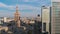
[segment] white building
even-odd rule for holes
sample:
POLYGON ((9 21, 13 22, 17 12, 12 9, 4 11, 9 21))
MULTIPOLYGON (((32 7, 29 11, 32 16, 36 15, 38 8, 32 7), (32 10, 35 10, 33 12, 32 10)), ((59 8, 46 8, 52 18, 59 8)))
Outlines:
POLYGON ((1 19, 3 22, 10 23, 8 22, 15 20, 13 18, 3 17, 3 20, 1 19))
POLYGON ((50 16, 50 7, 42 6, 42 17, 41 15, 42 19, 42 33, 44 31, 49 32, 49 28, 50 16))
POLYGON ((5 22, 7 22, 7 17, 4 17, 3 20, 5 22))

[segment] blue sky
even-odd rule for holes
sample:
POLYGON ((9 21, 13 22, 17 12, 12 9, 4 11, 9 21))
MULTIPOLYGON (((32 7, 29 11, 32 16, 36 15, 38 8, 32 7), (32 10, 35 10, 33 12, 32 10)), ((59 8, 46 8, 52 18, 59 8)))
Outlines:
POLYGON ((40 14, 41 10, 41 6, 45 5, 46 6, 50 6, 51 4, 51 0, 18 0, 18 3, 17 0, 0 0, 0 17, 5 16, 5 17, 10 16, 8 17, 13 17, 16 10, 16 4, 18 4, 19 8, 19 10, 21 17, 36 17, 37 14, 40 14))

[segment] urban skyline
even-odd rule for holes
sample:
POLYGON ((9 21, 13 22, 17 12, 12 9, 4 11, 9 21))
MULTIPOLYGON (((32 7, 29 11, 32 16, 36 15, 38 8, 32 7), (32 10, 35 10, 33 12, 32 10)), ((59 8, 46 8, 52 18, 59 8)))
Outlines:
POLYGON ((1 0, 0 3, 0 33, 3 34, 1 33, 6 34, 4 33, 9 34, 60 34, 60 0, 14 0, 16 1, 12 0, 7 0, 5 1, 1 0), (12 17, 14 18, 11 18, 12 17))

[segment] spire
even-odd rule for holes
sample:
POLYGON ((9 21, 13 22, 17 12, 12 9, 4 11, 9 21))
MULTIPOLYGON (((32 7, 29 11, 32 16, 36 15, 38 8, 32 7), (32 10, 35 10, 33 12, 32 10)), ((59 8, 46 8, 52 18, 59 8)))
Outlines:
MULTIPOLYGON (((18 11, 19 11, 18 8, 18 4, 16 4, 16 11, 14 15, 14 19, 16 23, 16 26, 19 27, 20 27, 20 15, 18 11)), ((17 1, 18 3, 18 0, 17 1)))
POLYGON ((18 12, 18 4, 16 7, 16 12, 18 12))
POLYGON ((17 0, 16 7, 16 13, 18 13, 18 0, 17 0))

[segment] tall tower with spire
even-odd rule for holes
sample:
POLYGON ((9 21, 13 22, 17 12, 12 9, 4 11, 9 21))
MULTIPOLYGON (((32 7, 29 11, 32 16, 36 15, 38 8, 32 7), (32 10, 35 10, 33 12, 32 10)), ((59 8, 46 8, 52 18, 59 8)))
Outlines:
POLYGON ((17 27, 20 27, 20 15, 18 11, 18 4, 16 7, 16 12, 14 14, 14 20, 17 27))

